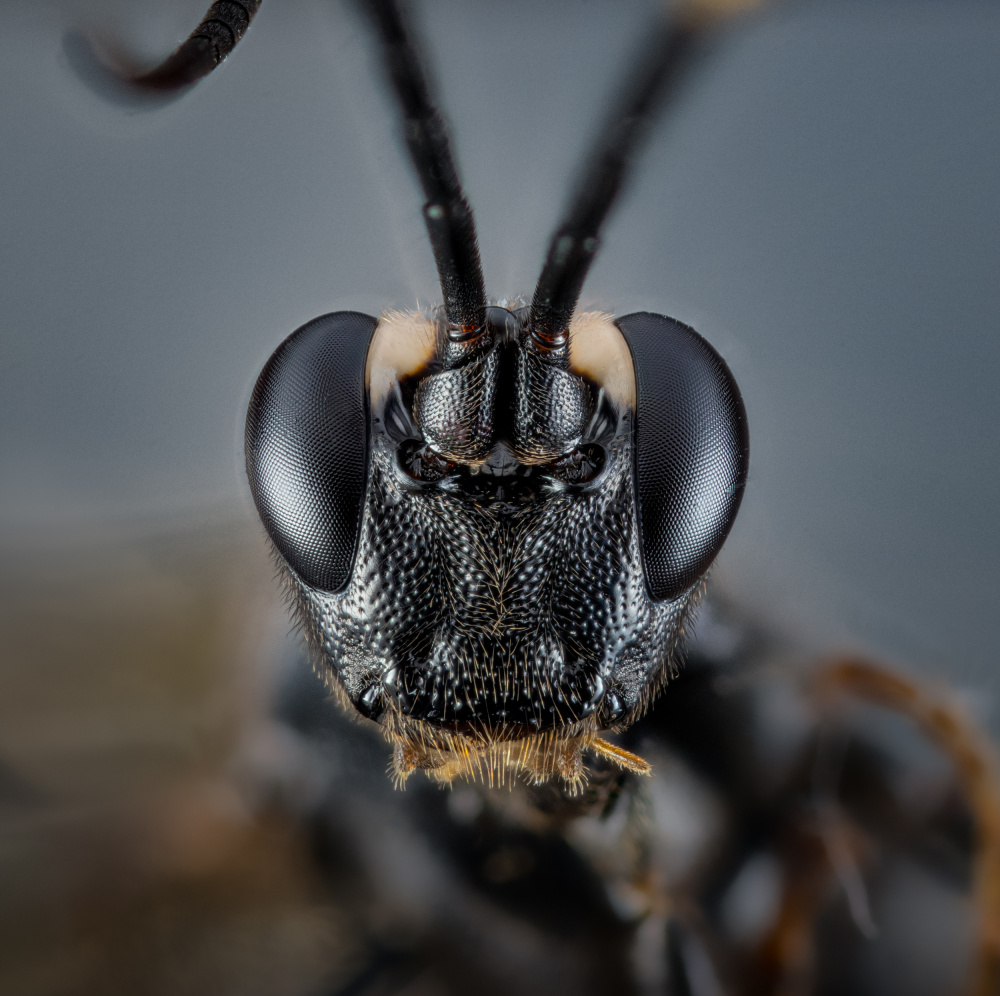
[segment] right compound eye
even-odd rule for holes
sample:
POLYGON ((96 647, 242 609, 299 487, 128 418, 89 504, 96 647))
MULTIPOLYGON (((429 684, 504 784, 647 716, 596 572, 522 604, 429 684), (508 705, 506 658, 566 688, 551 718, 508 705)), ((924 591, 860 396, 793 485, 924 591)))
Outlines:
POLYGON ((399 467, 409 478, 422 483, 436 483, 451 473, 457 465, 432 449, 424 441, 410 439, 401 444, 397 452, 399 467))

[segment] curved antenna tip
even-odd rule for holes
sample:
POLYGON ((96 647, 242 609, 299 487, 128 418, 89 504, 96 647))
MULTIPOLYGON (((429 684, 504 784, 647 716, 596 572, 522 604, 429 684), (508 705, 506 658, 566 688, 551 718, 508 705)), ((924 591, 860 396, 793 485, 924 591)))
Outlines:
POLYGON ((142 82, 142 72, 111 44, 97 43, 82 31, 69 31, 64 34, 62 44, 63 54, 72 72, 89 91, 106 103, 132 110, 156 110, 176 100, 188 91, 191 85, 170 89, 151 87, 142 82))
POLYGON ((145 68, 137 65, 134 59, 114 44, 95 45, 92 40, 79 33, 70 33, 64 37, 64 52, 71 67, 85 85, 103 99, 135 108, 159 106, 186 93, 193 85, 219 67, 243 37, 260 7, 261 0, 215 0, 192 33, 158 65, 145 68))

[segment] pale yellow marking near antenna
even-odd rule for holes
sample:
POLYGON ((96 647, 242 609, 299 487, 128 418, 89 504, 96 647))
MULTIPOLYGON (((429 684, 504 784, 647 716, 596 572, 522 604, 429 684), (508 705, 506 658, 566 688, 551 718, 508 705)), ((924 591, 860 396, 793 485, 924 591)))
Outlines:
POLYGON ((614 323, 611 315, 598 312, 585 312, 574 316, 569 327, 569 344, 571 369, 576 373, 584 375, 603 387, 610 399, 620 407, 636 407, 636 378, 631 353, 623 335, 614 323))
POLYGON ((415 374, 427 365, 436 355, 438 340, 438 325, 434 320, 414 312, 390 311, 381 316, 369 346, 366 361, 365 380, 373 408, 382 403, 400 378, 415 374))

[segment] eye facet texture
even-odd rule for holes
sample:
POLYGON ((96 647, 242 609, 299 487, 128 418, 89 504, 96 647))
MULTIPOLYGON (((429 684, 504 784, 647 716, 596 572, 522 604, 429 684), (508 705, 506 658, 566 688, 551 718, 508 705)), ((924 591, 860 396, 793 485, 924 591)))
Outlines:
POLYGON ((296 574, 310 586, 330 593, 344 589, 350 578, 357 542, 368 466, 368 424, 364 378, 366 350, 378 320, 356 312, 338 312, 319 317, 296 330, 274 351, 257 380, 248 409, 245 440, 246 467, 254 501, 271 540, 296 574))
POLYGON ((738 512, 747 478, 749 455, 748 425, 742 398, 728 367, 712 346, 690 327, 664 316, 640 312, 616 320, 633 354, 637 383, 636 434, 636 472, 642 549, 647 586, 655 602, 677 598, 704 574, 721 548, 738 512))

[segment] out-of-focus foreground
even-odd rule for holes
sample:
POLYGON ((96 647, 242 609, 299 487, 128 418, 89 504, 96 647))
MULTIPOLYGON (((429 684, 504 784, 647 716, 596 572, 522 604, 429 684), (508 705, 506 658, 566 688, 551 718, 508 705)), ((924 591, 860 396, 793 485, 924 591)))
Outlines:
POLYGON ((2 611, 5 649, 0 687, 0 991, 10 994, 77 993, 313 992, 350 945, 350 924, 322 893, 291 817, 254 795, 259 766, 288 764, 287 747, 266 720, 275 660, 287 625, 268 583, 272 572, 252 530, 221 527, 204 533, 104 543, 96 550, 60 551, 58 564, 28 560, 3 573, 2 611))
POLYGON ((975 971, 996 979, 995 919, 999 844, 995 784, 978 800, 966 776, 980 761, 995 763, 960 702, 944 687, 928 694, 904 682, 903 698, 887 707, 880 694, 866 694, 866 674, 804 669, 802 650, 762 634, 716 597, 705 605, 687 665, 652 713, 621 741, 654 766, 652 779, 623 776, 594 763, 590 788, 578 802, 565 803, 547 788, 488 791, 462 784, 445 791, 418 775, 397 791, 386 774, 388 748, 371 728, 344 717, 303 656, 268 580, 272 573, 254 530, 248 524, 101 543, 101 556, 62 555, 58 568, 34 561, 5 579, 3 606, 9 653, 0 677, 0 990, 13 996, 110 996, 110 994, 400 994, 486 993, 952 996, 967 989, 975 971), (906 706, 910 686, 924 704, 906 706))

